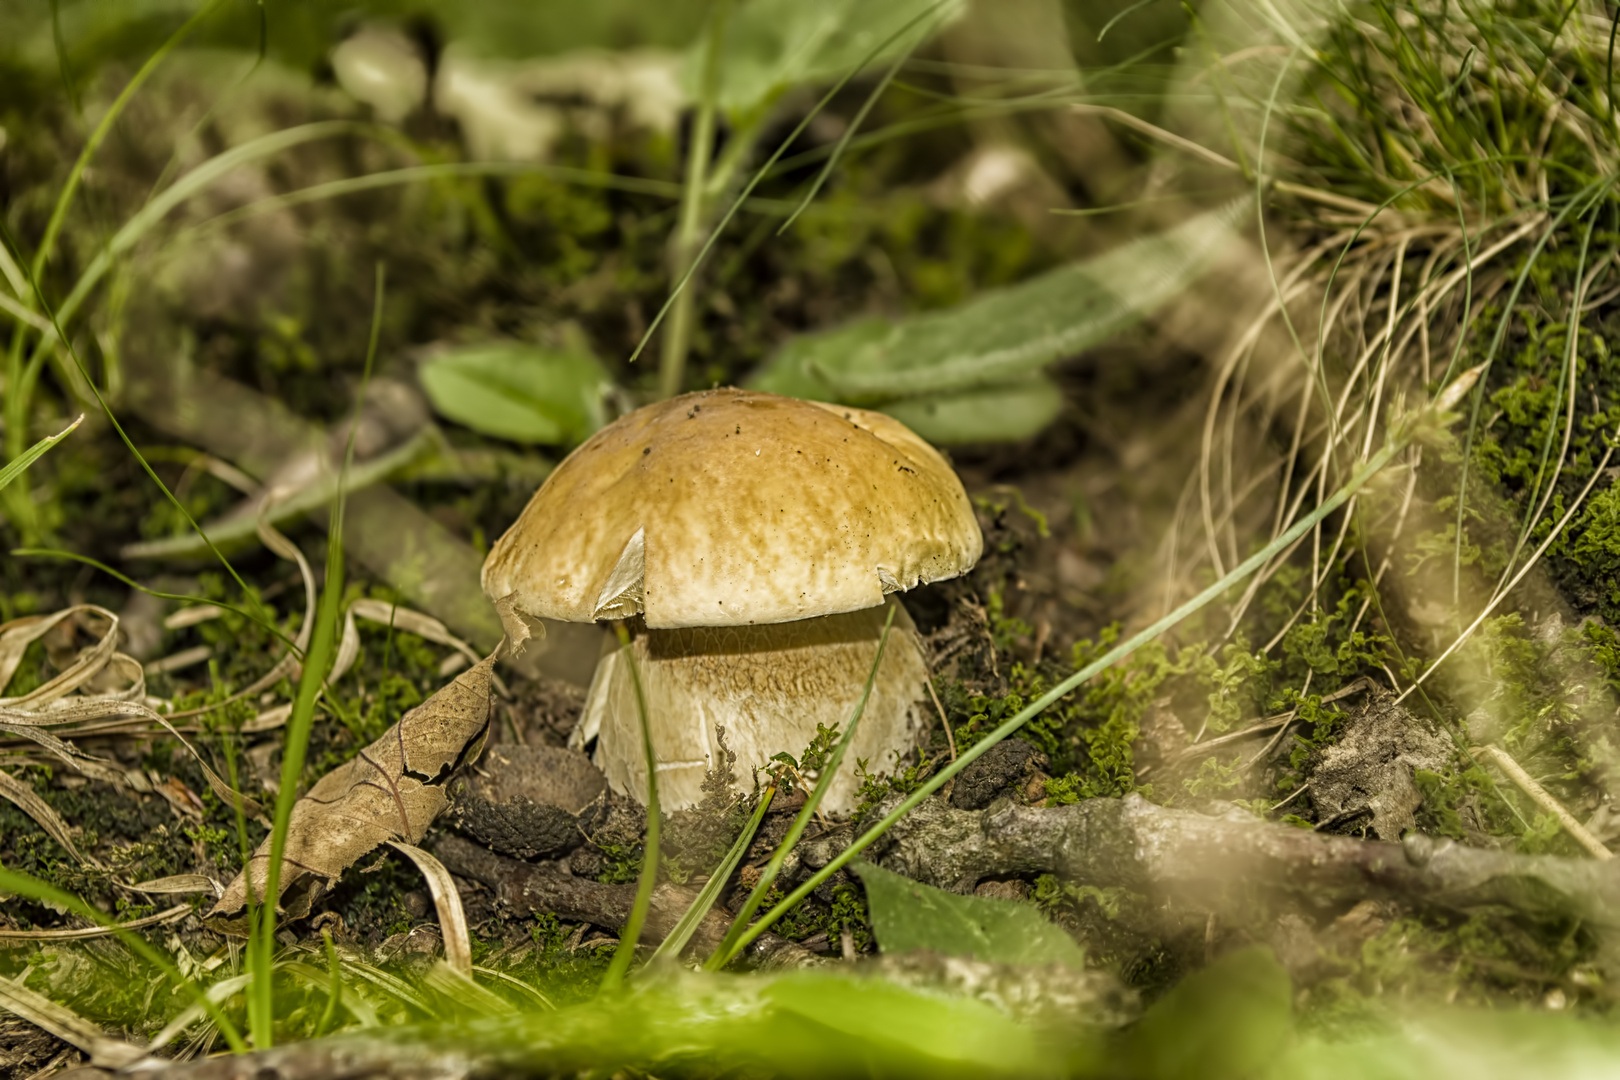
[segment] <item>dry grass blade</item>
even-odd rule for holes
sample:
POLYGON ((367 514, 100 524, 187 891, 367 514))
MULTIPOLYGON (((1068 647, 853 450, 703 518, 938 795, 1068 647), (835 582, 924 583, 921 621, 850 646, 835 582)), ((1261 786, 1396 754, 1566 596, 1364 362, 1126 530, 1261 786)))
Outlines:
POLYGON ((44 731, 35 726, 0 722, 0 733, 31 741, 42 747, 82 775, 118 786, 127 786, 125 773, 111 762, 90 755, 44 731))
POLYGON ((133 890, 154 895, 180 895, 207 892, 212 892, 217 896, 224 888, 215 881, 203 874, 181 874, 143 881, 129 887, 133 890))
POLYGON ((278 556, 297 565, 304 587, 306 604, 305 615, 290 652, 285 655, 267 672, 252 683, 220 702, 170 714, 173 719, 208 713, 240 700, 254 696, 276 685, 285 677, 296 681, 301 657, 307 649, 315 622, 316 586, 312 568, 298 547, 272 526, 266 518, 261 517, 256 524, 258 534, 265 546, 278 556))
POLYGON ((190 904, 179 904, 159 913, 114 925, 80 928, 25 931, 0 929, 0 939, 11 940, 82 940, 110 936, 121 932, 174 922, 188 915, 193 909, 190 904))
POLYGON ((190 742, 174 727, 169 718, 144 704, 111 697, 99 697, 56 701, 48 712, 39 712, 0 708, 0 722, 12 725, 35 727, 63 726, 108 717, 138 717, 151 722, 174 737, 198 764, 214 793, 229 805, 241 800, 246 812, 256 817, 263 817, 262 807, 254 800, 233 788, 218 775, 190 742))
MULTIPOLYGON (((467 642, 453 634, 440 620, 414 610, 374 598, 359 598, 352 602, 346 611, 343 631, 333 668, 328 677, 328 683, 335 683, 358 659, 360 644, 356 620, 360 619, 420 637, 427 641, 453 649, 474 666, 482 658, 467 642)), ((492 685, 504 698, 511 695, 498 675, 492 675, 492 685)))
POLYGON ((107 1035, 101 1028, 70 1010, 12 980, 0 977, 0 1006, 90 1055, 93 1064, 106 1067, 124 1068, 147 1056, 141 1048, 107 1035))
POLYGON ((79 851, 72 838, 69 827, 61 817, 30 788, 6 772, 0 771, 0 796, 11 802, 28 815, 49 835, 81 864, 98 867, 99 863, 79 851))
POLYGON ((470 931, 458 891, 448 870, 430 853, 413 845, 397 841, 389 841, 390 845, 410 858, 426 879, 438 914, 445 954, 445 961, 451 970, 470 979, 473 966, 471 948, 470 931))
MULTIPOLYGON (((30 709, 48 705, 96 678, 115 658, 119 624, 118 615, 96 605, 78 604, 60 610, 49 615, 25 617, 13 620, 0 628, 0 688, 9 682, 29 645, 70 619, 86 614, 105 620, 108 625, 93 645, 81 652, 71 665, 46 682, 26 694, 12 698, 0 698, 0 705, 18 709, 30 709)), ((140 675, 140 665, 131 658, 123 657, 125 671, 133 669, 135 680, 131 686, 119 692, 100 696, 139 700, 145 693, 144 677, 140 675)))

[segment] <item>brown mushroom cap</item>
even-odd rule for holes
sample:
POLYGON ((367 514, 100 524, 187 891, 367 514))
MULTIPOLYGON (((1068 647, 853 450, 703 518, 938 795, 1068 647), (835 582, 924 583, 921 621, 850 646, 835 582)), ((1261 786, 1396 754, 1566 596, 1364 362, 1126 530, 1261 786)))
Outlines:
POLYGON ((580 623, 644 612, 648 627, 666 628, 776 623, 875 607, 887 593, 959 575, 974 566, 983 546, 973 509, 958 478, 940 455, 903 425, 881 413, 729 388, 689 394, 642 408, 599 431, 558 466, 492 551, 482 570, 483 589, 498 605, 532 616, 580 623))

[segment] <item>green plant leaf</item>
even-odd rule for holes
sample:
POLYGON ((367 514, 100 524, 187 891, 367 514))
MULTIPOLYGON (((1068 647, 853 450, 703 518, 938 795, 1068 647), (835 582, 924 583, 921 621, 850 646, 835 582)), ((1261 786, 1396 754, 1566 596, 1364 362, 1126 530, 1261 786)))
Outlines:
POLYGON ((855 404, 882 402, 1006 382, 1026 376, 1053 361, 1099 343, 1148 316, 1194 281, 1218 252, 1236 240, 1235 228, 1252 205, 1245 196, 1160 233, 1131 241, 1095 258, 1063 267, 1016 285, 983 293, 956 308, 893 320, 871 319, 796 339, 777 352, 750 383, 758 388, 855 404))
MULTIPOLYGON (((835 80, 861 64, 883 38, 933 7, 938 13, 920 25, 935 28, 958 16, 966 8, 962 0, 823 0, 817 4, 796 0, 753 0, 736 8, 729 21, 722 60, 721 108, 734 119, 756 115, 782 92, 793 86, 835 80)), ((703 43, 699 40, 688 53, 685 81, 694 99, 701 81, 703 43)), ((887 52, 874 58, 881 61, 908 46, 900 40, 887 52)))
POLYGON ((62 431, 55 435, 40 440, 13 460, 0 469, 0 489, 3 489, 23 473, 31 464, 78 427, 84 418, 82 414, 62 431))
POLYGON ((438 353, 423 363, 418 376, 434 408, 443 416, 483 434, 522 443, 545 444, 570 444, 580 442, 605 423, 604 398, 613 385, 602 364, 582 349, 555 350, 522 343, 500 341, 454 348, 438 353))
POLYGON ((1034 907, 1014 901, 954 894, 918 882, 863 861, 850 864, 865 886, 874 934, 883 953, 897 953, 927 950, 947 955, 972 957, 984 962, 1041 965, 1058 962, 1080 970, 1084 966, 1084 952, 1067 933, 1040 914, 1034 907))
POLYGON ((1128 1075, 1146 1080, 1170 1080, 1197 1077, 1201 1080, 1234 1080, 1259 1074, 1285 1047, 1292 1033, 1292 988, 1289 976, 1266 947, 1249 947, 1230 954, 1186 978, 1150 1008, 1120 1046, 1120 1056, 1128 1075))
POLYGON ((1061 389, 1052 381, 1039 373, 1019 381, 956 392, 922 396, 882 405, 881 410, 911 428, 916 434, 936 445, 1017 441, 1035 436, 1058 416, 1063 404, 1061 389))

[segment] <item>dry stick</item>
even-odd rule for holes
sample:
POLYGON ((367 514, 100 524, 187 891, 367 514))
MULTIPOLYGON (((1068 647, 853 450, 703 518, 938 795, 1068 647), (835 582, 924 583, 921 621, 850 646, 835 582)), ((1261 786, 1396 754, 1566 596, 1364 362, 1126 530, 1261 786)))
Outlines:
POLYGON ((1568 811, 1560 802, 1538 783, 1505 751, 1495 746, 1483 746, 1472 749, 1475 757, 1488 756, 1528 796, 1541 808, 1554 816, 1576 841, 1597 859, 1608 860, 1613 858, 1612 852, 1577 820, 1568 811))
POLYGON ((1412 685, 1400 694, 1395 703, 1399 704, 1420 685, 1474 633, 1538 562, 1541 557, 1562 532, 1582 505, 1598 479, 1602 477, 1616 448, 1611 444, 1589 480, 1563 517, 1508 585, 1496 595, 1473 622, 1433 664, 1413 681, 1412 685))

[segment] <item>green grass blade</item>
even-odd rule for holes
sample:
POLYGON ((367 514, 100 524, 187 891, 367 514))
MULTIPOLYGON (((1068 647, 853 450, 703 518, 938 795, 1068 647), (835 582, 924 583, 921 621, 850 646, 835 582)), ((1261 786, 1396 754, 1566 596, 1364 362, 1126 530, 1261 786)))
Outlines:
POLYGON ((897 56, 844 131, 822 169, 818 172, 809 189, 793 212, 779 228, 776 235, 783 235, 813 201, 842 158, 854 136, 878 101, 892 84, 900 69, 910 58, 917 45, 929 35, 925 33, 897 56))
POLYGON ((774 797, 776 789, 773 784, 763 792, 757 806, 738 838, 687 910, 649 960, 649 964, 658 962, 662 958, 679 956, 702 921, 717 901, 723 888, 746 853, 774 797))
POLYGON ((0 489, 4 489, 24 472, 30 465, 77 428, 82 422, 84 418, 81 413, 67 428, 55 435, 41 439, 16 459, 7 463, 0 471, 0 489))
POLYGON ((159 46, 125 86, 96 126, 75 162, 59 194, 31 266, 33 276, 37 278, 43 272, 86 168, 133 96, 167 56, 185 39, 198 24, 222 4, 225 0, 209 0, 159 46))
POLYGON ((882 659, 898 605, 897 601, 888 605, 889 609, 870 671, 846 729, 821 773, 816 785, 728 930, 727 935, 706 964, 708 970, 719 970, 753 935, 744 936, 749 923, 760 906, 790 853, 807 827, 839 768, 868 702, 882 659))
POLYGON ((316 706, 335 655, 342 601, 344 568, 342 535, 346 495, 342 481, 352 461, 355 429, 379 342, 385 280, 381 263, 377 268, 373 317, 360 393, 356 398, 329 536, 325 579, 318 607, 315 628, 299 679, 293 706, 286 727, 280 783, 274 810, 265 887, 260 917, 253 929, 249 947, 255 977, 249 991, 250 1028, 256 1048, 270 1048, 273 1038, 273 958, 280 872, 293 806, 297 799, 316 706))
POLYGON ((647 825, 643 859, 636 895, 619 944, 602 979, 600 992, 615 990, 622 982, 631 961, 650 907, 651 895, 657 879, 661 826, 661 815, 657 785, 656 756, 652 741, 644 688, 634 656, 629 636, 621 622, 616 629, 636 698, 647 776, 647 825))
POLYGON ((185 991, 214 1021, 233 1051, 244 1054, 248 1049, 240 1033, 215 1003, 210 1000, 199 983, 182 975, 169 959, 137 933, 120 928, 119 924, 78 897, 21 872, 0 868, 0 889, 42 903, 53 905, 97 925, 111 929, 117 938, 133 952, 162 972, 172 985, 185 991))
POLYGON ((342 1000, 343 985, 339 961, 329 931, 323 928, 321 935, 328 966, 329 980, 326 1003, 318 1020, 312 1038, 319 1038, 321 1034, 335 1017, 337 1009, 342 1000))
POLYGON ((634 363, 639 357, 725 229, 759 184, 799 137, 834 98, 859 72, 941 5, 937 4, 924 10, 882 41, 828 91, 783 140, 769 158, 754 174, 713 229, 642 336, 627 362, 634 363))
MULTIPOLYGON (((28 281, 32 294, 54 328, 58 340, 66 344, 70 358, 112 426, 126 446, 139 462, 144 470, 194 531, 200 532, 198 525, 187 509, 174 495, 134 444, 113 412, 110 406, 91 380, 88 371, 69 338, 64 333, 61 320, 45 299, 37 275, 30 273, 28 281)), ((244 594, 251 600, 252 594, 245 581, 219 550, 209 541, 209 549, 235 581, 244 594)), ((20 252, 4 218, 0 215, 0 241, 9 249, 20 252)))
MULTIPOLYGON (((683 272, 691 265, 704 218, 706 175, 714 149, 720 85, 721 58, 732 0, 714 0, 710 7, 698 108, 688 145, 687 166, 672 252, 674 271, 683 272)), ((677 299, 663 340, 660 361, 660 397, 667 398, 680 394, 690 342, 694 298, 691 290, 683 290, 677 299)))

